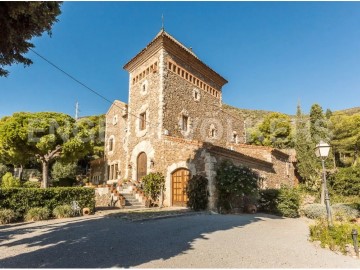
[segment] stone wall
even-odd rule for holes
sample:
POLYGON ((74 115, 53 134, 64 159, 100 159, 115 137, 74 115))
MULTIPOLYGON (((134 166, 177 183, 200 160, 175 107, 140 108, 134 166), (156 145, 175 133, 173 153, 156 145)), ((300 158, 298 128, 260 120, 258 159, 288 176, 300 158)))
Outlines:
POLYGON ((90 182, 94 184, 100 184, 104 182, 105 180, 105 169, 106 165, 105 160, 104 158, 100 158, 92 161, 90 161, 91 172, 90 170, 90 182))
POLYGON ((165 56, 164 75, 164 117, 163 128, 169 131, 169 135, 179 137, 209 142, 226 147, 227 143, 232 142, 236 134, 238 143, 244 142, 244 137, 243 120, 235 117, 225 112, 221 108, 221 97, 216 97, 199 88, 168 68, 168 62, 175 63, 189 73, 199 78, 213 87, 220 90, 218 86, 175 56, 165 52, 165 56), (188 116, 188 131, 182 130, 182 115, 188 116), (211 133, 211 129, 216 129, 214 138, 211 133), (196 98, 194 97, 196 91, 198 93, 196 98))
POLYGON ((127 104, 120 101, 116 100, 112 105, 106 115, 106 124, 105 143, 105 147, 104 149, 106 162, 105 169, 105 180, 111 180, 116 181, 116 179, 125 177, 125 162, 127 154, 127 147, 125 139, 126 137, 127 120, 128 116, 127 111, 127 104), (110 151, 110 139, 113 139, 113 149, 114 150, 110 151), (113 172, 111 174, 110 172, 112 168, 113 172), (115 171, 117 167, 117 172, 115 171))

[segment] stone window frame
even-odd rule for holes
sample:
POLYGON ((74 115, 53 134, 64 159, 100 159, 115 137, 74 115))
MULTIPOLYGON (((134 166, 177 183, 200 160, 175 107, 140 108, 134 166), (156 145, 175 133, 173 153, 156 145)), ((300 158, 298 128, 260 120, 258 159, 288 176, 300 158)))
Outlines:
POLYGON ((109 155, 112 155, 114 153, 115 149, 115 137, 116 136, 112 135, 107 139, 107 146, 106 148, 109 155), (112 141, 112 145, 111 143, 112 148, 110 151, 110 141, 112 141))
POLYGON ((189 122, 188 124, 189 117, 186 115, 182 115, 182 130, 185 132, 187 132, 189 128, 189 122))
POLYGON ((107 143, 107 150, 109 155, 112 155, 114 151, 115 147, 115 137, 116 136, 112 135, 108 138, 107 143), (110 147, 111 145, 111 149, 110 151, 110 147), (110 145, 111 140, 112 142, 110 145))
POLYGON ((232 138, 231 139, 234 144, 239 144, 239 137, 236 131, 233 131, 232 136, 232 138))
POLYGON ((211 124, 209 130, 209 137, 212 139, 216 139, 217 137, 217 130, 215 125, 213 124, 211 124))
POLYGON ((142 82, 140 89, 140 93, 141 95, 145 95, 149 93, 148 92, 149 83, 147 79, 146 80, 142 82))
POLYGON ((191 132, 192 131, 191 126, 191 120, 192 120, 190 116, 189 117, 189 112, 185 109, 183 109, 179 115, 178 120, 178 124, 180 133, 185 137, 187 137, 191 132), (187 126, 185 130, 184 127, 184 117, 186 117, 187 122, 187 126))
POLYGON ((149 118, 150 120, 149 106, 146 104, 142 106, 139 111, 138 116, 136 119, 135 128, 135 132, 137 137, 142 137, 148 132, 149 128, 149 118), (146 119, 145 120, 145 127, 144 129, 140 129, 140 125, 141 117, 142 114, 145 114, 146 119))
POLYGON ((118 115, 116 115, 118 114, 114 115, 112 120, 112 124, 115 125, 118 123, 118 115))
POLYGON ((201 98, 200 91, 198 88, 194 88, 193 91, 193 97, 196 102, 199 102, 201 98))

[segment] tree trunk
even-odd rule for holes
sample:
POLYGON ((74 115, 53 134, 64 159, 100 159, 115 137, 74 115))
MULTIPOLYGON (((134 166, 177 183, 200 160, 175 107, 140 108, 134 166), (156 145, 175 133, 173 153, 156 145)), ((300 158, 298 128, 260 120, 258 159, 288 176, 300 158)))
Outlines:
POLYGON ((42 183, 43 182, 42 186, 43 188, 47 188, 48 186, 48 162, 44 161, 42 161, 42 167, 43 179, 42 183))
POLYGON ((20 165, 19 173, 19 177, 20 181, 22 180, 23 170, 23 165, 20 165))

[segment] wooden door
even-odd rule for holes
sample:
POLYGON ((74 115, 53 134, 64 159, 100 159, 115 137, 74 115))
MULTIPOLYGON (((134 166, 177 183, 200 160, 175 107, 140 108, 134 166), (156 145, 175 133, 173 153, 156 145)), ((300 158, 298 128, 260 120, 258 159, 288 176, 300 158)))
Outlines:
POLYGON ((188 199, 186 192, 186 189, 190 174, 189 170, 185 169, 181 168, 183 169, 179 169, 172 173, 172 205, 179 206, 186 206, 188 199))
POLYGON ((147 156, 145 152, 141 152, 138 156, 137 161, 137 180, 141 180, 142 177, 146 175, 147 175, 147 156))

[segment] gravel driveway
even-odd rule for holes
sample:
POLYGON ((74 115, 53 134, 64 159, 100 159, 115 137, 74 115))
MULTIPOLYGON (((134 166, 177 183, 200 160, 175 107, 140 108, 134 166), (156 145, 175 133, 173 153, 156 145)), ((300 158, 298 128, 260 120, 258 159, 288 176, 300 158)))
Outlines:
POLYGON ((36 268, 40 267, 51 268, 107 268, 111 267, 172 268, 254 268, 258 267, 267 268, 360 268, 360 260, 336 254, 330 251, 319 248, 307 241, 308 233, 307 221, 303 219, 285 219, 265 214, 245 215, 212 215, 203 214, 154 220, 131 222, 112 216, 95 216, 30 223, 0 226, 0 268, 36 268))

